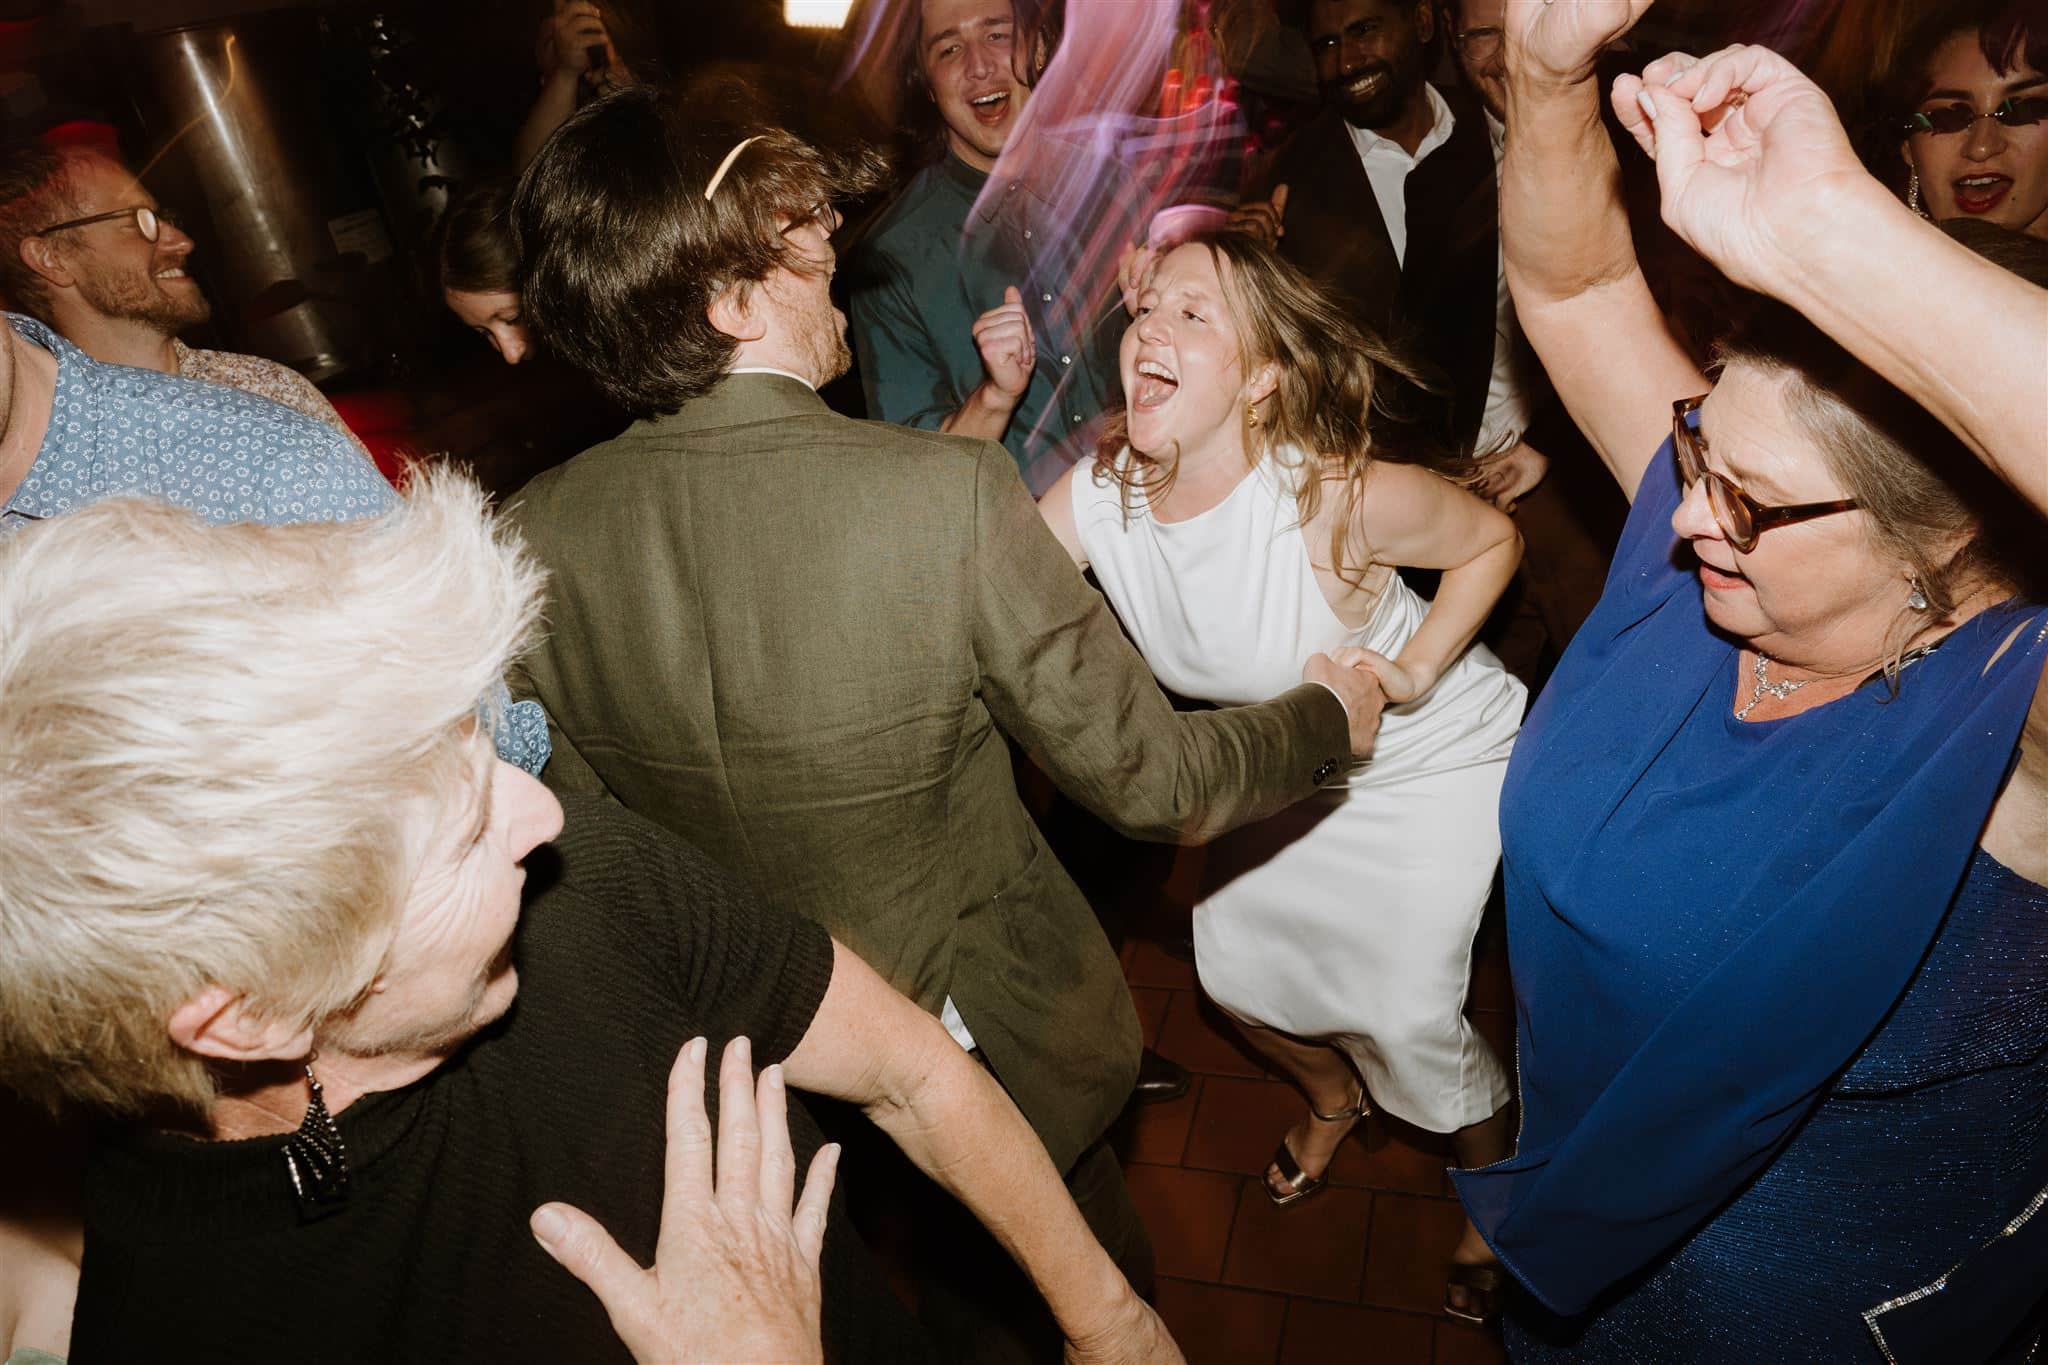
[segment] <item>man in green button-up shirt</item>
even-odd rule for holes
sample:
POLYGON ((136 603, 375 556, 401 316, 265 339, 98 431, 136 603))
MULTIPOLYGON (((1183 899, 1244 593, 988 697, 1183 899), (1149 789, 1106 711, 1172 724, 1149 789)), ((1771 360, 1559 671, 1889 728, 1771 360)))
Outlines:
POLYGON ((1021 177, 976 205, 1030 93, 1011 64, 1017 37, 1010 0, 924 0, 916 64, 945 124, 945 151, 918 173, 872 226, 849 261, 851 331, 871 418, 1003 442, 1034 493, 1041 492, 1075 457, 1100 413, 1121 401, 1115 351, 1127 319, 1114 297, 1084 311, 1081 327, 1063 326, 1053 317, 1055 293, 1074 273, 1069 215, 1034 178, 1021 177))

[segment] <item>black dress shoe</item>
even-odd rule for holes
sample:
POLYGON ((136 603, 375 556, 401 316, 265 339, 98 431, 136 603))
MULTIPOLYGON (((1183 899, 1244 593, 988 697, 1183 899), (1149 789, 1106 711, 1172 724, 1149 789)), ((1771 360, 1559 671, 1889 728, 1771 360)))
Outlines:
POLYGON ((1148 1047, 1143 1052, 1137 1080, 1130 1099, 1130 1103, 1141 1104, 1162 1103, 1178 1099, 1188 1091, 1192 1078, 1185 1067, 1161 1056, 1148 1047))

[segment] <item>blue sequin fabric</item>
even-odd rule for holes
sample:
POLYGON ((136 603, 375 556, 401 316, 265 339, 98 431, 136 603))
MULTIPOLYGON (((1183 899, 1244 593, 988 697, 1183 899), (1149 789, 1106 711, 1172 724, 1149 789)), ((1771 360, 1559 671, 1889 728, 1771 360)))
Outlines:
POLYGON ((1930 952, 1891 1014, 1772 1163, 1675 1253, 1624 1289, 1591 1318, 1564 1320, 1519 1311, 1505 1325, 1511 1355, 1518 1361, 1568 1360, 1673 1365, 1683 1362, 1881 1362, 1883 1358, 1863 1312, 1933 1281, 2034 1199, 2033 1172, 2048 1133, 2048 891, 1978 850, 1930 952))

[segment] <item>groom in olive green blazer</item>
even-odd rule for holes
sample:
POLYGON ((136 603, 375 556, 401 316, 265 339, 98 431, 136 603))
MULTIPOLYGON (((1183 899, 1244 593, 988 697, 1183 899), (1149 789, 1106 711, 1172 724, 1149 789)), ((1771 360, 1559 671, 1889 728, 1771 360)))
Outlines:
POLYGON ((604 792, 687 838, 777 902, 814 918, 983 1055, 1064 1171, 1095 1145, 1129 1096, 1140 1051, 1139 1025, 1117 963, 1090 909, 1018 800, 1005 734, 1074 798, 1133 836, 1196 843, 1300 799, 1371 742, 1381 701, 1370 674, 1317 657, 1307 684, 1266 705, 1179 715, 1045 525, 1001 445, 838 417, 813 390, 846 368, 844 321, 829 301, 831 201, 851 180, 846 168, 783 132, 743 141, 654 101, 613 97, 566 124, 521 181, 512 214, 526 248, 523 306, 548 340, 642 419, 624 434, 535 479, 513 502, 510 516, 552 575, 547 639, 514 686, 541 698, 556 729, 551 783, 604 792))

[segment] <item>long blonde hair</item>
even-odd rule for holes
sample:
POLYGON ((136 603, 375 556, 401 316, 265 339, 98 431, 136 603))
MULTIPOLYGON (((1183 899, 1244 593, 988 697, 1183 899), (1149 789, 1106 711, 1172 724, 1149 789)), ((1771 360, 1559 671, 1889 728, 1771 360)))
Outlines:
MULTIPOLYGON (((1379 336, 1363 331, 1331 297, 1261 239, 1242 232, 1226 230, 1195 235, 1185 242, 1207 248, 1217 269, 1246 372, 1272 362, 1279 372, 1275 391, 1254 405, 1259 419, 1245 434, 1248 467, 1292 449, 1307 452, 1306 467, 1296 485, 1302 526, 1318 515, 1325 479, 1342 481, 1340 515, 1333 521, 1330 550, 1332 569, 1347 582, 1362 584, 1370 562, 1351 565, 1349 534, 1370 466, 1376 461, 1420 465, 1461 486, 1470 486, 1484 465, 1429 434, 1428 406, 1444 397, 1444 385, 1379 336)), ((1107 420, 1097 447, 1096 480, 1117 485, 1126 517, 1140 501, 1161 497, 1171 488, 1177 463, 1130 446, 1127 409, 1119 409, 1107 420)))

